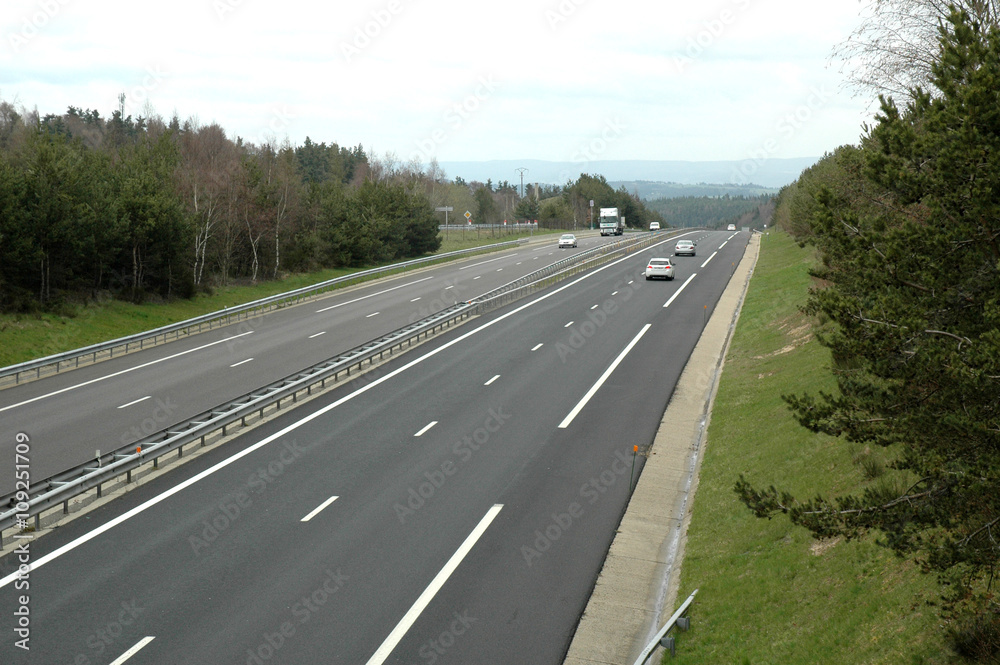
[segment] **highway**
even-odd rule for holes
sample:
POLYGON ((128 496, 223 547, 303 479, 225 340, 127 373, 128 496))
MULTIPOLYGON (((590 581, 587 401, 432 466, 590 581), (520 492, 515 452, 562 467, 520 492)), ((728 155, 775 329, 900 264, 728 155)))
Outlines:
MULTIPOLYGON (((676 257, 676 280, 647 282, 640 275, 648 257, 672 255, 673 239, 591 271, 460 327, 213 450, 30 544, 31 578, 18 580, 15 556, 0 560, 0 625, 7 636, 0 648, 5 663, 552 663, 561 662, 629 496, 635 447, 647 446, 706 319, 746 246, 746 233, 697 232, 698 257, 676 257), (13 631, 22 594, 29 594, 31 651, 13 648, 13 631)), ((164 398, 193 390, 172 376, 204 349, 161 364, 143 380, 165 382, 155 390, 130 377, 106 403, 124 403, 142 391, 164 398)), ((257 339, 282 336, 269 321, 231 349, 221 342, 192 364, 212 365, 230 383, 247 386, 224 370, 256 352, 257 339)), ((285 344, 305 347, 316 322, 309 317, 336 298, 293 309, 285 344)), ((214 341, 208 334, 193 339, 192 348, 214 341)), ((155 351, 168 356, 182 348, 170 344, 155 351)), ((417 297, 408 285, 393 297, 417 297)), ((429 295, 443 288, 421 282, 429 295)), ((379 295, 364 306, 377 312, 379 295)), ((210 371, 196 381, 210 383, 210 371)))
MULTIPOLYGON (((278 379, 315 364, 461 301, 470 299, 574 253, 585 251, 609 241, 599 236, 581 237, 579 249, 557 249, 555 235, 548 243, 527 245, 504 253, 480 255, 344 290, 299 306, 277 310, 266 315, 86 367, 0 390, 0 416, 8 432, 26 432, 33 442, 32 477, 37 481, 95 457, 95 450, 109 451, 137 440, 278 379)), ((14 436, 0 437, 0 460, 14 459, 14 436)), ((0 495, 14 490, 13 475, 0 475, 0 495)))

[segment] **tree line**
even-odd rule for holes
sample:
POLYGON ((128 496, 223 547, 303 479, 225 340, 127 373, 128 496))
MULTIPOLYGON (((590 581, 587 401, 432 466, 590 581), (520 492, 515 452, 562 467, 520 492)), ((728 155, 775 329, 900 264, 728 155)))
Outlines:
POLYGON ((95 110, 69 107, 66 113, 41 115, 0 100, 0 311, 19 312, 58 307, 66 298, 98 298, 108 294, 135 302, 148 298, 190 297, 201 290, 238 281, 277 279, 284 273, 344 266, 361 266, 422 255, 439 249, 438 225, 444 221, 435 206, 451 205, 456 212, 469 210, 475 223, 526 220, 557 224, 586 219, 589 199, 603 207, 618 206, 632 225, 641 226, 658 217, 635 196, 611 188, 602 176, 585 175, 563 186, 530 188, 522 198, 514 184, 450 181, 436 164, 402 163, 390 154, 377 159, 362 148, 306 141, 299 146, 271 141, 258 144, 230 137, 219 124, 126 115, 123 95, 109 118, 95 110))
POLYGON ((688 196, 652 199, 647 202, 648 206, 659 213, 673 226, 682 228, 691 227, 720 227, 738 220, 749 214, 751 219, 756 219, 752 213, 762 208, 767 208, 774 196, 766 194, 755 196, 727 196, 711 197, 706 196, 696 197, 688 196))
POLYGON ((995 587, 1000 555, 1000 88, 1000 35, 994 3, 979 3, 979 14, 943 8, 936 48, 926 52, 919 71, 907 73, 891 68, 890 87, 913 76, 919 82, 898 101, 881 95, 880 112, 857 146, 841 146, 780 192, 775 221, 801 241, 815 246, 821 263, 812 273, 818 280, 803 310, 823 323, 817 338, 832 351, 832 369, 839 389, 833 393, 790 395, 785 398, 799 422, 810 430, 832 435, 872 453, 863 490, 853 494, 798 498, 759 479, 739 478, 735 492, 760 517, 783 513, 819 537, 877 535, 878 542, 940 577, 943 591, 942 616, 954 651, 971 662, 1000 662, 1000 610, 995 587))
POLYGON ((137 302, 148 296, 189 297, 202 287, 238 280, 276 279, 281 272, 363 264, 419 255, 438 249, 437 223, 420 179, 385 162, 371 159, 361 147, 349 148, 306 140, 302 146, 254 144, 228 138, 221 126, 126 116, 121 108, 105 119, 96 111, 70 107, 66 114, 40 116, 0 101, 0 307, 9 312, 47 307, 68 295, 108 293, 137 302))

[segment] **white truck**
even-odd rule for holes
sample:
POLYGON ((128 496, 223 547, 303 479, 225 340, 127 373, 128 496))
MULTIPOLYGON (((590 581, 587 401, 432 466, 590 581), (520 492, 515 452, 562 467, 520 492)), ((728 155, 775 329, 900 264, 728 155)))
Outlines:
POLYGON ((613 235, 623 235, 625 227, 625 222, 624 218, 619 216, 617 208, 600 208, 599 228, 602 236, 613 235))

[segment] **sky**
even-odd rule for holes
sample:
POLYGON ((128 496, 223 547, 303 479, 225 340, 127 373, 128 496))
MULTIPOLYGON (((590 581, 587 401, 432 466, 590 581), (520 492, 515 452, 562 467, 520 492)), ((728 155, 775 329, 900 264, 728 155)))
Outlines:
POLYGON ((47 113, 64 113, 69 105, 111 115, 124 91, 127 114, 171 116, 222 126, 231 138, 301 144, 305 138, 345 146, 363 145, 370 154, 423 162, 534 159, 557 161, 627 160, 737 160, 819 156, 844 144, 856 144, 873 111, 870 100, 845 89, 839 63, 830 61, 831 50, 859 24, 860 0, 704 0, 697 2, 634 0, 508 0, 502 3, 477 3, 466 0, 365 0, 350 2, 235 0, 175 0, 169 4, 114 0, 5 0, 0 19, 0 99, 47 113))

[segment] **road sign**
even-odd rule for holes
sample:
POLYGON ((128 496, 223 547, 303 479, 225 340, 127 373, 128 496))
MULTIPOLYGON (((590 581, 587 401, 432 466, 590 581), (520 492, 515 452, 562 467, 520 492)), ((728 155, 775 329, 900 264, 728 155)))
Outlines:
POLYGON ((436 211, 441 212, 453 212, 454 208, 451 206, 440 206, 435 208, 436 211))
POLYGON ((467 220, 471 218, 471 212, 467 211, 464 214, 467 220))

